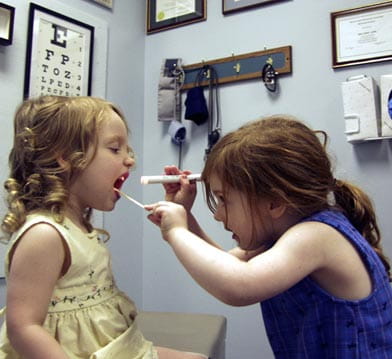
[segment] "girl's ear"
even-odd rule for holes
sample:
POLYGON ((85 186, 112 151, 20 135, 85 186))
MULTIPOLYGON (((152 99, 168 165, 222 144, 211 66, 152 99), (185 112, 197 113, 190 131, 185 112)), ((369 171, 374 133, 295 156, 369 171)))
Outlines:
POLYGON ((287 207, 286 203, 279 199, 272 199, 270 202, 270 206, 269 211, 270 209, 270 215, 273 217, 271 218, 277 219, 281 217, 286 211, 287 207))
POLYGON ((61 156, 60 156, 57 158, 57 162, 61 168, 65 171, 67 171, 70 167, 70 165, 68 161, 66 160, 61 156))

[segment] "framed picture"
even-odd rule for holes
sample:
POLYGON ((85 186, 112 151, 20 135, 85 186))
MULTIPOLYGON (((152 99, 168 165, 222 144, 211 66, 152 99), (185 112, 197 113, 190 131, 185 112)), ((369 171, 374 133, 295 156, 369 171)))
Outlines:
POLYGON ((281 0, 222 0, 222 10, 223 14, 229 14, 233 12, 240 11, 267 4, 272 2, 283 1, 281 0))
POLYGON ((14 16, 15 11, 14 7, 10 6, 6 4, 0 3, 0 45, 11 45, 12 43, 13 36, 14 16))
POLYGON ((331 13, 330 17, 331 21, 332 43, 332 67, 335 68, 383 61, 392 60, 392 1, 377 3, 365 6, 344 10, 331 13))
POLYGON ((91 0, 110 9, 114 8, 113 7, 113 0, 91 0))
POLYGON ((206 0, 147 0, 147 34, 155 33, 156 32, 171 29, 180 26, 206 20, 206 0))
POLYGON ((42 95, 83 96, 91 94, 92 61, 93 57, 94 27, 35 4, 31 3, 29 13, 28 35, 26 57, 24 92, 24 98, 42 95))

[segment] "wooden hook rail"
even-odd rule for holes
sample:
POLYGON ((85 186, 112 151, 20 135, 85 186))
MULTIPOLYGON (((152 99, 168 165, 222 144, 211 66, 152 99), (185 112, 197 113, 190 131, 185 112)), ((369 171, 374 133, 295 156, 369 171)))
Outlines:
POLYGON ((271 64, 279 75, 284 74, 291 73, 292 69, 291 60, 291 46, 287 46, 260 51, 238 55, 233 55, 228 57, 182 66, 186 76, 181 90, 186 90, 196 86, 208 86, 209 73, 205 73, 201 82, 196 85, 196 79, 197 75, 202 68, 207 65, 213 66, 216 71, 218 78, 218 83, 221 84, 258 78, 261 78, 262 70, 265 64, 271 64))

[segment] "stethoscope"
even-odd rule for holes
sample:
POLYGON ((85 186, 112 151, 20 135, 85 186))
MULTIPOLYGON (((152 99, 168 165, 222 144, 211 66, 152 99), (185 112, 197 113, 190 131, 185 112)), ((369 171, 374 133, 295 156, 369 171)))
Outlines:
POLYGON ((262 80, 264 84, 268 91, 273 92, 275 92, 277 88, 277 78, 278 72, 276 72, 272 64, 270 63, 266 63, 263 68, 262 71, 262 80))

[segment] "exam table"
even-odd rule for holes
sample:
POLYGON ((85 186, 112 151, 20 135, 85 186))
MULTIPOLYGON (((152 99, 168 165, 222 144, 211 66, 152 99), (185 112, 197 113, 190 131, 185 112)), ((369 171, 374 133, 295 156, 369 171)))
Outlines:
POLYGON ((225 316, 208 314, 190 313, 166 312, 140 311, 136 318, 138 326, 145 338, 153 342, 154 345, 168 347, 179 350, 200 353, 205 355, 212 359, 225 359, 225 348, 226 330, 227 322, 225 316))

